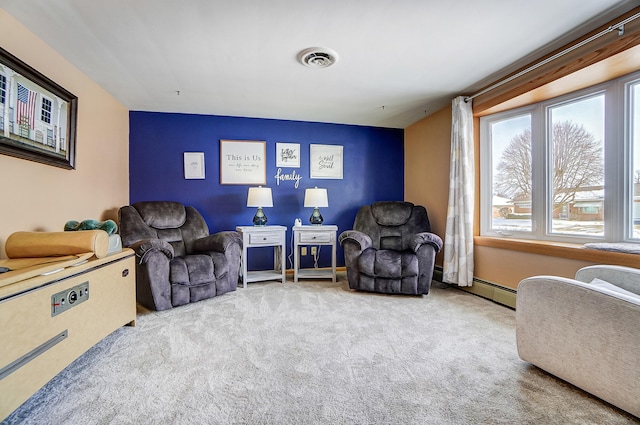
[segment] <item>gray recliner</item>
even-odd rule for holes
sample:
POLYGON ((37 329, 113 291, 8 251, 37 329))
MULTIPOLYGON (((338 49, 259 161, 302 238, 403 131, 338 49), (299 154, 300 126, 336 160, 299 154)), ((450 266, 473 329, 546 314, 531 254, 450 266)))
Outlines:
POLYGON ((210 235, 207 224, 196 209, 177 202, 163 201, 137 202, 119 209, 120 234, 123 246, 132 248, 138 257, 136 272, 137 301, 146 307, 155 310, 164 310, 209 298, 236 290, 242 249, 242 240, 236 231, 226 231, 210 235))
POLYGON ((440 237, 432 233, 426 209, 408 202, 396 201, 388 201, 375 203, 359 208, 353 228, 340 234, 339 240, 344 250, 349 287, 356 290, 394 294, 428 294, 433 274, 436 253, 442 248, 442 241, 440 237))

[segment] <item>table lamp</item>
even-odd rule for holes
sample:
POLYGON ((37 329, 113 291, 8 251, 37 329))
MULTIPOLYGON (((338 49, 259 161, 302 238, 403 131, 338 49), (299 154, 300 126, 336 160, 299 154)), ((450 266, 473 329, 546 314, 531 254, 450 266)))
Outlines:
POLYGON ((260 186, 258 187, 250 187, 248 191, 247 203, 247 207, 258 207, 257 211, 253 219, 254 226, 265 226, 267 222, 267 218, 262 209, 264 207, 273 207, 272 192, 270 188, 260 186))
POLYGON ((323 218, 319 211, 319 207, 328 207, 328 197, 326 188, 320 188, 315 187, 305 189, 304 207, 313 207, 314 209, 312 214, 310 218, 310 223, 313 225, 322 225, 323 221, 323 218))

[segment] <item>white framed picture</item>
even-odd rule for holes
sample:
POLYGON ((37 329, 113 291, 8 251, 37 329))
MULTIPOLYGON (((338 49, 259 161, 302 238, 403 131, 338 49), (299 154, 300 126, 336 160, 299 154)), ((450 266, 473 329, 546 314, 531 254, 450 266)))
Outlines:
POLYGON ((343 179, 343 146, 339 145, 328 145, 310 144, 310 178, 323 179, 343 179))
POLYGON ((220 140, 220 184, 257 185, 266 185, 266 141, 220 140))
POLYGON ((300 168, 300 144, 292 143, 276 143, 276 167, 300 168))
POLYGON ((185 179, 205 179, 205 173, 204 152, 184 152, 184 173, 185 179))

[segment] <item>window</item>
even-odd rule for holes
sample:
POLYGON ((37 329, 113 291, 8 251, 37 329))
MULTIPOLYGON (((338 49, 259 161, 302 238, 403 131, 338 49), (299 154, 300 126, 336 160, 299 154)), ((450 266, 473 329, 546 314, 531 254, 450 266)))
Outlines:
POLYGON ((628 112, 628 133, 631 140, 631 151, 633 154, 633 173, 629 178, 631 181, 631 191, 632 205, 631 210, 632 224, 632 231, 630 236, 635 239, 640 239, 640 81, 633 81, 628 84, 626 89, 628 102, 627 108, 628 112))
POLYGON ((487 130, 491 136, 491 172, 489 177, 491 180, 488 184, 492 189, 490 193, 491 201, 491 229, 497 232, 507 234, 514 231, 519 232, 528 232, 532 231, 531 206, 532 180, 531 165, 531 113, 524 113, 513 116, 499 117, 495 120, 485 122, 488 126, 487 130))
POLYGON ((42 98, 41 117, 41 121, 50 124, 51 122, 52 101, 43 96, 42 98))
POLYGON ((549 208, 547 215, 551 224, 549 232, 553 234, 560 234, 604 236, 604 102, 605 95, 601 93, 584 98, 573 99, 548 107, 547 139, 549 144, 548 174, 550 187, 547 200, 549 208))
POLYGON ((5 103, 6 105, 6 95, 7 83, 6 76, 1 74, 0 75, 0 104, 4 105, 5 103))
POLYGON ((586 90, 514 110, 486 116, 480 119, 481 147, 481 235, 501 236, 573 242, 640 240, 640 72, 586 90))

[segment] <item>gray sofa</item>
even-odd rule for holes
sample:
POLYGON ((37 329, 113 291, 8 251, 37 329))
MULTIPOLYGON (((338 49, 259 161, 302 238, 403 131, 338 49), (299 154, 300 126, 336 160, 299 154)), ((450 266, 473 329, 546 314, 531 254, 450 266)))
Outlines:
POLYGON ((516 309, 516 339, 519 356, 526 361, 640 418, 640 270, 626 267, 601 265, 582 268, 576 274, 576 278, 572 279, 550 276, 538 276, 525 279, 518 286, 516 309))
POLYGON ((146 307, 155 310, 163 310, 223 294, 227 292, 236 290, 242 249, 242 240, 236 231, 221 232, 210 235, 207 224, 196 209, 177 202, 163 201, 152 201, 135 203, 119 209, 119 226, 123 246, 132 248, 138 257, 136 272, 137 301, 146 307))
POLYGON ((361 207, 356 216, 353 228, 340 234, 339 241, 344 250, 346 268, 349 287, 357 290, 382 293, 416 295, 429 293, 433 273, 436 253, 442 248, 442 241, 440 237, 432 233, 426 209, 422 206, 415 205, 409 202, 395 201, 384 201, 361 207))

